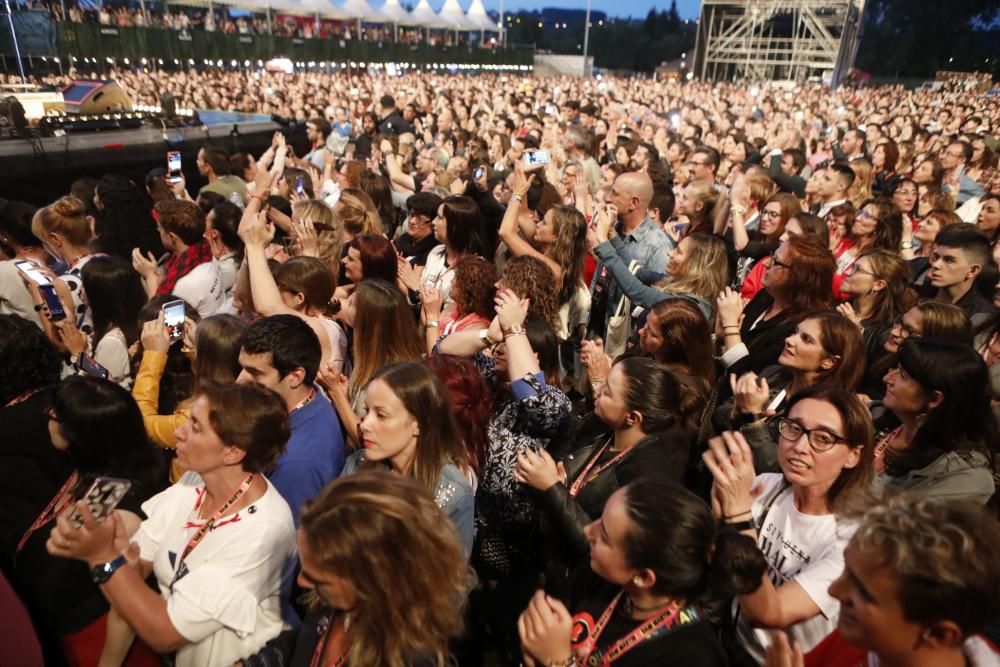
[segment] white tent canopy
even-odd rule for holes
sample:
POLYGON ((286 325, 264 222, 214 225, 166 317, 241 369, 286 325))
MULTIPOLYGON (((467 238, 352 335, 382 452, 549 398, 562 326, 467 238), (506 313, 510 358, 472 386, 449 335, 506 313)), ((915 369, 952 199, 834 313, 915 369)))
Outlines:
POLYGON ((418 23, 400 4, 398 0, 386 0, 385 4, 378 9, 382 16, 391 22, 403 25, 413 25, 418 23))
POLYGON ((441 19, 449 23, 450 27, 460 30, 479 30, 479 26, 471 22, 462 10, 458 0, 445 0, 444 4, 438 14, 441 19))
POLYGON ((415 22, 419 25, 430 28, 443 28, 450 29, 453 27, 451 22, 445 20, 438 16, 431 7, 428 0, 419 0, 417 6, 412 10, 411 15, 415 22))
POLYGON ((351 18, 359 19, 364 22, 380 23, 384 23, 388 22, 385 16, 371 7, 366 0, 347 0, 341 7, 342 12, 347 14, 351 18))
POLYGON ((489 17, 483 5, 481 0, 473 0, 467 13, 466 17, 471 22, 480 30, 498 32, 497 24, 489 17))
POLYGON ((321 18, 334 19, 340 20, 353 18, 338 5, 331 0, 302 0, 302 6, 307 9, 310 13, 318 14, 321 18))

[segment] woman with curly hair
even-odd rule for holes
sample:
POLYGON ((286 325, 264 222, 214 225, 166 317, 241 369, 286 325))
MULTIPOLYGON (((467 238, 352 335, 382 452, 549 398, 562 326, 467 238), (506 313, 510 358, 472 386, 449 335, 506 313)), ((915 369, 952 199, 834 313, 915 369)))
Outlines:
POLYGON ((411 478, 382 471, 362 471, 336 480, 305 506, 298 535, 299 554, 302 567, 298 583, 310 591, 310 610, 300 628, 288 631, 242 663, 248 667, 276 664, 301 665, 349 665, 353 667, 443 667, 452 663, 448 641, 462 633, 462 605, 471 582, 466 560, 453 525, 444 519, 431 494, 411 478))
POLYGON ((452 289, 453 307, 442 313, 443 305, 440 292, 427 282, 421 286, 421 294, 422 317, 425 327, 425 337, 429 354, 440 336, 471 328, 483 328, 488 326, 494 315, 497 274, 495 265, 479 257, 465 257, 455 264, 455 279, 452 289))
POLYGON ((500 280, 497 284, 498 289, 510 289, 521 298, 529 299, 528 314, 543 320, 555 328, 559 322, 559 310, 558 295, 553 274, 547 264, 532 256, 524 255, 510 259, 505 265, 500 280))
POLYGON ((451 399, 451 405, 462 440, 468 453, 469 463, 477 477, 482 473, 487 445, 487 425, 492 408, 492 397, 489 393, 485 381, 474 363, 469 359, 446 354, 430 354, 423 362, 442 382, 451 399))

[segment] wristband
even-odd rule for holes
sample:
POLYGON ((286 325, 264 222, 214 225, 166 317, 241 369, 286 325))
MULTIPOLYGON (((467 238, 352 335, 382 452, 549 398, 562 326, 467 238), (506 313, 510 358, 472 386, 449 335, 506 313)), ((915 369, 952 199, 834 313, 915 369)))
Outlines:
POLYGON ((914 243, 911 241, 907 242, 904 242, 900 244, 900 248, 903 249, 909 250, 914 248, 914 243))
POLYGON ((439 328, 439 321, 437 320, 433 320, 426 322, 425 327, 426 329, 435 328, 439 328))
POLYGON ((733 515, 724 515, 720 518, 724 521, 730 521, 747 515, 752 516, 752 511, 753 510, 749 509, 744 511, 732 514, 733 515))
POLYGON ((515 336, 526 335, 526 332, 522 331, 513 331, 504 335, 504 341, 505 341, 509 338, 515 336))
POLYGON ((756 530, 756 525, 752 518, 741 521, 724 521, 724 524, 728 527, 738 532, 743 532, 749 530, 756 530))
POLYGON ((521 202, 524 198, 524 193, 513 193, 512 198, 516 201, 521 202))

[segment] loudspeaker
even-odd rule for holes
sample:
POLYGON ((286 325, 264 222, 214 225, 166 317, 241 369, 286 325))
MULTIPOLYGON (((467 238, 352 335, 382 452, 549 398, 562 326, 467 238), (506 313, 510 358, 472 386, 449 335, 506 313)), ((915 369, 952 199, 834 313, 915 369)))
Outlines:
POLYGON ((133 102, 116 81, 102 81, 78 80, 70 83, 62 92, 67 113, 86 114, 96 114, 126 111, 132 111, 133 102))

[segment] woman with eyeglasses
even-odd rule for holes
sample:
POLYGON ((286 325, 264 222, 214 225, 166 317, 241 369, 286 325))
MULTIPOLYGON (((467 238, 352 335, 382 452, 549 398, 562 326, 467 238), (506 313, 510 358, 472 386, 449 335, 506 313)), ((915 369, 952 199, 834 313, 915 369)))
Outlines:
POLYGON ((866 200, 859 209, 854 221, 835 252, 838 264, 838 272, 834 279, 834 290, 839 293, 841 284, 845 278, 847 269, 854 263, 861 254, 869 250, 883 250, 895 254, 899 252, 901 243, 903 220, 901 212, 890 199, 883 197, 866 200))
POLYGON ((757 229, 748 231, 742 221, 742 216, 732 215, 732 235, 735 249, 740 254, 732 284, 741 290, 744 280, 757 262, 765 258, 777 249, 782 235, 789 220, 801 211, 797 197, 789 193, 776 193, 766 198, 761 205, 757 229))
POLYGON ((789 635, 807 652, 835 628, 840 607, 827 588, 843 571, 843 552, 850 535, 849 525, 839 517, 851 502, 860 502, 872 483, 873 429, 869 412, 851 391, 819 384, 794 395, 787 416, 778 421, 778 458, 780 473, 756 474, 751 448, 741 434, 728 432, 712 440, 702 458, 714 479, 711 494, 713 514, 732 527, 755 539, 769 566, 756 591, 738 596, 734 602, 732 621, 736 633, 731 648, 732 665, 760 664, 770 640, 767 628, 786 628, 789 635))
MULTIPOLYGON (((909 265, 896 254, 879 250, 865 251, 847 270, 840 290, 850 298, 839 305, 836 310, 859 326, 864 338, 864 363, 866 368, 872 368, 886 353, 884 346, 889 336, 894 319, 903 313, 916 299, 912 291, 908 289, 909 265)), ((861 390, 870 395, 880 395, 881 375, 868 378, 861 390)))
POLYGON ((915 211, 919 196, 919 192, 917 184, 911 178, 902 178, 891 193, 891 199, 901 211, 903 213, 904 225, 908 223, 913 227, 915 222, 915 211))
POLYGON ((883 404, 899 421, 898 427, 880 437, 875 448, 875 468, 879 485, 889 490, 910 492, 928 496, 965 499, 985 503, 994 493, 995 454, 998 442, 996 423, 991 408, 988 369, 981 356, 970 345, 923 338, 910 338, 899 347, 898 366, 890 370, 885 377, 886 390, 883 404))
POLYGON ((856 390, 864 369, 863 342, 862 335, 854 322, 832 311, 810 313, 786 340, 777 364, 763 370, 760 375, 750 372, 738 378, 730 375, 730 385, 734 394, 733 399, 720 404, 714 415, 715 431, 740 430, 753 450, 755 468, 761 472, 772 472, 778 470, 777 449, 777 418, 786 415, 789 402, 800 392, 812 386, 822 384, 850 391, 856 390))

